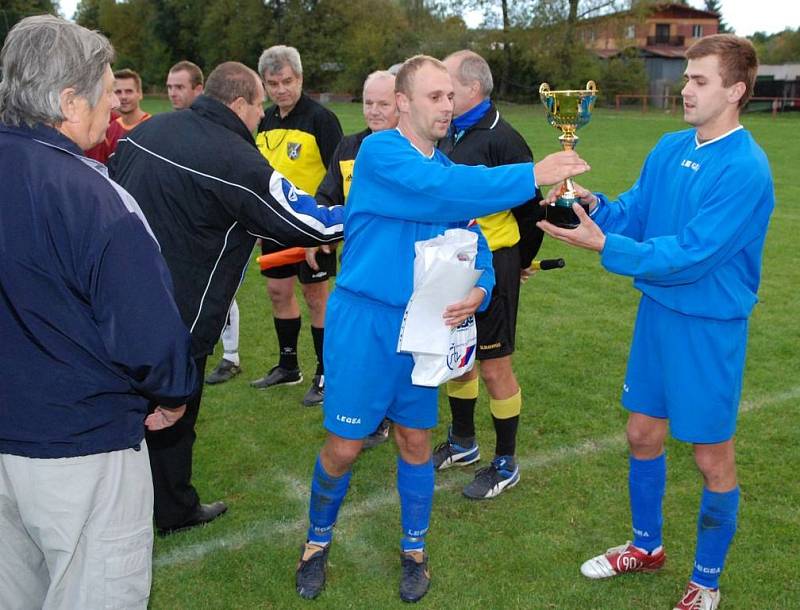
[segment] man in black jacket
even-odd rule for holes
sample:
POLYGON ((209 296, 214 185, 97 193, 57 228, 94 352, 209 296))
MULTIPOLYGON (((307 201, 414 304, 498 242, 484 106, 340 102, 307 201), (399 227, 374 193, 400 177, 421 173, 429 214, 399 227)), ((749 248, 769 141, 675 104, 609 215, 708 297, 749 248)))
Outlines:
MULTIPOLYGON (((265 246, 277 250, 295 246, 314 246, 342 239, 342 208, 318 206, 312 197, 298 191, 288 180, 270 167, 255 145, 252 134, 263 115, 264 87, 256 72, 237 62, 225 62, 209 75, 204 92, 192 105, 189 111, 161 114, 140 126, 119 144, 113 165, 114 178, 136 198, 158 239, 174 281, 178 308, 192 335, 192 350, 199 371, 203 372, 206 359, 217 342, 257 236, 265 246)), ((189 402, 181 425, 149 437, 155 492, 155 520, 161 534, 209 522, 227 510, 225 503, 201 504, 191 481, 192 447, 195 437, 194 427, 202 394, 202 382, 196 394, 189 402)))
MULTIPOLYGON (((463 489, 464 495, 474 499, 492 498, 519 482, 519 468, 515 460, 517 426, 521 407, 521 391, 512 368, 511 357, 514 347, 520 283, 541 243, 542 233, 535 225, 541 211, 536 199, 517 208, 477 219, 492 251, 496 281, 489 309, 476 315, 478 337, 477 358, 480 362, 480 374, 490 395, 490 408, 496 434, 495 456, 488 467, 478 470, 474 480, 463 489)), ((458 51, 444 60, 454 86, 454 117, 449 135, 439 142, 439 147, 453 161, 461 164, 495 166, 532 161, 532 154, 521 135, 500 117, 500 113, 490 100, 493 84, 490 68, 484 59, 472 51, 458 51)), ((452 417, 452 426, 447 440, 436 447, 433 458, 436 470, 472 464, 481 458, 475 437, 474 411, 479 392, 478 371, 474 370, 447 385, 452 417)))

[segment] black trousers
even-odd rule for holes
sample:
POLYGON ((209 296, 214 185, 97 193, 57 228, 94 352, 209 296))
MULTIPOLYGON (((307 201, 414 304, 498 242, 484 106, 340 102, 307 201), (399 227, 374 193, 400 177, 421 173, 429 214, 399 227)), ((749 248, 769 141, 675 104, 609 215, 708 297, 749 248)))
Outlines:
POLYGON ((184 416, 170 428, 153 432, 146 430, 146 441, 148 446, 154 489, 154 516, 156 527, 160 529, 167 529, 179 526, 187 521, 199 504, 199 497, 191 482, 193 445, 196 437, 195 427, 203 391, 206 356, 194 359, 198 374, 199 385, 195 393, 187 402, 184 416))

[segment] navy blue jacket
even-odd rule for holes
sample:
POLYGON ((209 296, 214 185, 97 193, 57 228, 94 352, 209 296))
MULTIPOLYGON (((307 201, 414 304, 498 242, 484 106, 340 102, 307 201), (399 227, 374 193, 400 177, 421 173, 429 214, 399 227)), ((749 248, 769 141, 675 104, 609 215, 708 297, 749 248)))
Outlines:
POLYGON ((0 452, 36 458, 74 457, 137 447, 144 435, 143 421, 150 399, 166 406, 180 406, 194 390, 197 379, 189 348, 191 340, 173 299, 170 276, 154 238, 136 213, 135 202, 125 202, 114 186, 71 141, 50 127, 8 126, 0 123, 0 364, 0 452))

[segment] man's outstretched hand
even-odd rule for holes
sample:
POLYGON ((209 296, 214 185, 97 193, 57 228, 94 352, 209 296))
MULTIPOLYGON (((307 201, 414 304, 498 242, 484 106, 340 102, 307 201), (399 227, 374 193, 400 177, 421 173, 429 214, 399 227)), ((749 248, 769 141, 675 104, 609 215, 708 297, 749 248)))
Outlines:
POLYGON ((550 236, 574 246, 596 251, 601 252, 605 244, 605 235, 595 222, 591 219, 582 206, 576 203, 572 208, 581 223, 574 229, 566 229, 558 227, 545 220, 537 222, 537 226, 550 236))
POLYGON ((560 182, 570 177, 585 173, 591 169, 589 165, 574 151, 561 151, 547 156, 534 164, 534 174, 537 186, 550 185, 560 182))

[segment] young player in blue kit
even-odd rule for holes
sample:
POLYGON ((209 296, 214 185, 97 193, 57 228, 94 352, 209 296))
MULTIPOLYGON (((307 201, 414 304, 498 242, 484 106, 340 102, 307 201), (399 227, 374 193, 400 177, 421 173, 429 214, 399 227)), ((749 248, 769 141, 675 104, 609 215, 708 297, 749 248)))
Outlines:
MULTIPOLYGON (((303 598, 315 598, 322 590, 333 527, 349 484, 351 467, 362 448, 363 441, 387 415, 395 424, 395 438, 399 449, 397 479, 403 529, 401 599, 414 603, 427 593, 430 581, 425 546, 434 490, 434 473, 431 458, 430 430, 437 422, 437 389, 411 385, 412 355, 396 353, 397 339, 405 307, 413 289, 414 243, 442 234, 448 228, 465 227, 470 219, 511 207, 534 197, 537 183, 552 184, 569 175, 582 173, 589 168, 574 152, 555 153, 535 165, 528 163, 495 168, 456 166, 435 148, 435 142, 447 133, 453 110, 453 87, 444 64, 432 58, 419 55, 406 61, 396 77, 395 91, 400 120, 397 128, 367 136, 357 156, 347 204, 342 269, 328 305, 324 353, 327 378, 324 425, 329 432, 314 469, 311 488, 308 537, 296 572, 296 589, 303 598)), ((491 258, 482 235, 476 267, 485 270, 482 279, 466 298, 443 311, 443 324, 456 325, 480 308, 486 308, 493 283, 491 258)))
POLYGON ((629 488, 634 540, 585 562, 580 571, 589 578, 605 578, 628 572, 653 571, 663 567, 665 556, 662 544, 662 506, 666 477, 664 445, 667 427, 677 440, 693 443, 696 463, 704 480, 698 523, 694 567, 691 580, 675 610, 715 610, 720 600, 718 582, 736 527, 739 496, 733 443, 744 363, 749 316, 757 300, 762 251, 775 196, 767 157, 739 122, 740 111, 752 94, 757 68, 756 52, 749 41, 729 35, 716 35, 699 40, 688 51, 683 92, 685 120, 695 128, 665 135, 647 158, 637 183, 615 202, 580 188, 581 201, 590 206, 590 218, 576 205, 582 225, 572 231, 559 229, 545 222, 538 223, 547 233, 570 244, 598 251, 607 271, 634 277, 634 286, 642 292, 621 401, 630 412, 626 431, 630 449, 629 488))

